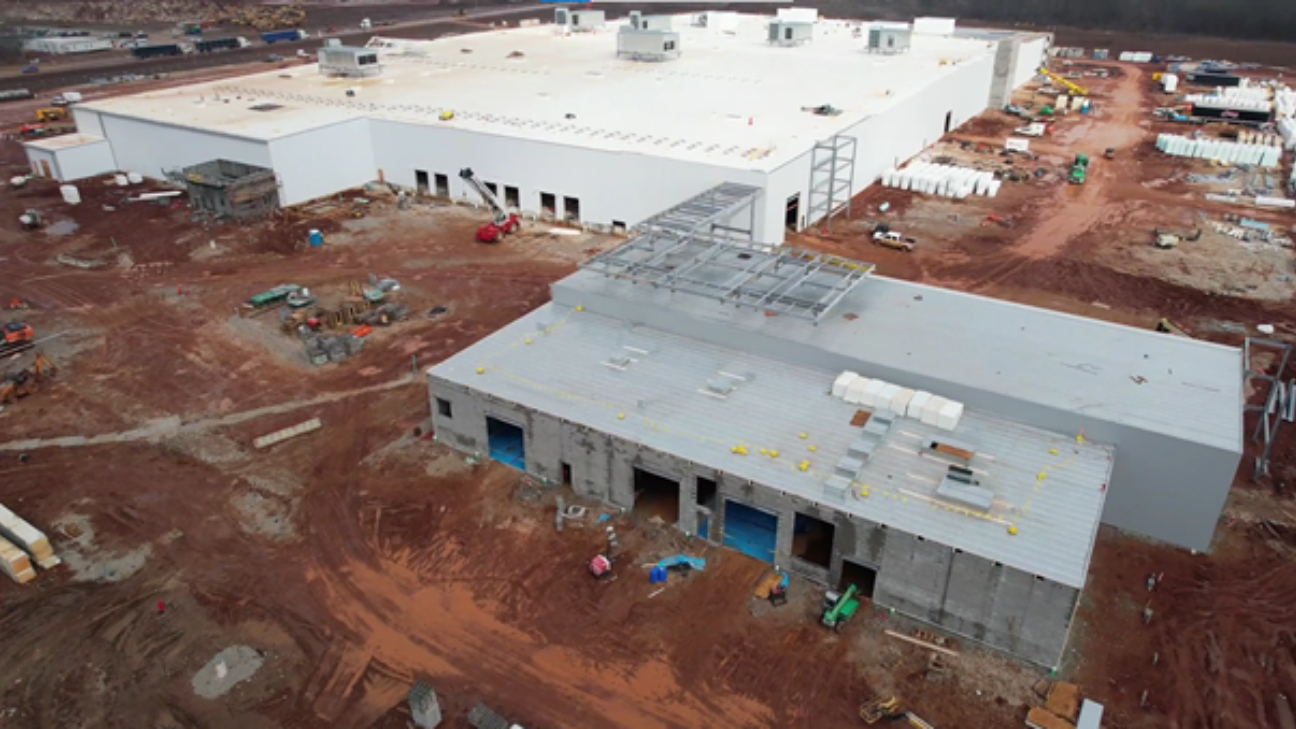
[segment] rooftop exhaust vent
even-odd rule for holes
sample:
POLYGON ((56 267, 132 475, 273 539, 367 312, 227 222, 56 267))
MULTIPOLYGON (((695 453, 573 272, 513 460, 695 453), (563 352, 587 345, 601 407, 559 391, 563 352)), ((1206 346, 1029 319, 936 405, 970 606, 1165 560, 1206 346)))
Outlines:
POLYGON ((773 20, 769 25, 768 42, 773 45, 784 46, 796 46, 810 42, 813 37, 813 23, 781 20, 773 20))
POLYGON ((732 381, 725 379, 712 379, 707 381, 706 386, 706 393, 722 397, 726 397, 734 391, 735 387, 732 381))
POLYGON ((961 505, 982 512, 989 512, 994 502, 994 492, 981 486, 970 469, 958 466, 952 465, 948 469, 947 474, 937 488, 936 495, 940 499, 961 505))
POLYGON ((872 26, 868 32, 868 43, 867 48, 870 53, 893 54, 907 52, 912 46, 912 30, 906 25, 904 26, 872 26))
POLYGON ((319 49, 319 69, 322 74, 347 77, 367 77, 381 74, 382 68, 378 56, 378 51, 372 48, 345 46, 326 46, 319 49))
POLYGON ((634 361, 625 351, 617 351, 612 354, 605 360, 605 364, 613 369, 624 370, 634 361))
POLYGON ((644 16, 638 11, 631 11, 628 24, 621 27, 617 39, 617 54, 619 58, 628 58, 632 60, 658 62, 678 58, 681 52, 680 34, 671 29, 671 18, 667 16, 644 16))

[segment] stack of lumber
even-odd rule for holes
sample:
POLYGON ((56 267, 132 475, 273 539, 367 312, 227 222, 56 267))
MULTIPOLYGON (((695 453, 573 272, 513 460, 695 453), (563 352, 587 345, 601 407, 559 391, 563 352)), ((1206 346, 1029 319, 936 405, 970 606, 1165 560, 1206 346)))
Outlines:
POLYGON ((0 538, 0 568, 12 579, 20 584, 25 583, 35 578, 36 574, 26 553, 5 539, 0 538))
POLYGON ((49 541, 45 535, 4 506, 0 504, 0 536, 27 552, 41 569, 50 569, 61 564, 61 560, 55 555, 49 541))

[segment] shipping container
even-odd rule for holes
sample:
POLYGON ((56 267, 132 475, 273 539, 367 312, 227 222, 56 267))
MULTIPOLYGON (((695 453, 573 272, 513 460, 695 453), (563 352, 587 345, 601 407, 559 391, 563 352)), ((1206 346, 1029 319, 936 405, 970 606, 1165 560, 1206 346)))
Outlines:
POLYGON ((195 41, 194 45, 197 53, 205 53, 222 50, 236 49, 248 46, 246 39, 235 37, 230 38, 225 38, 195 41))
POLYGON ((282 41, 293 41, 305 39, 307 35, 303 30, 284 30, 264 33, 261 36, 262 41, 267 44, 271 44, 282 41))

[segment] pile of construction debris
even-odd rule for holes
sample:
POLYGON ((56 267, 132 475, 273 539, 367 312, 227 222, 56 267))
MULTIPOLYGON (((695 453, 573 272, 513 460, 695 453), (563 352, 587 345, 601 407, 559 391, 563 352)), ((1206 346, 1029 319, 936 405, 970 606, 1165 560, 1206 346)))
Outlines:
POLYGON ((1104 709, 1102 705, 1081 697, 1079 687, 1073 683, 1041 681, 1034 686, 1036 692, 1045 702, 1043 707, 1031 707, 1025 719, 1025 725, 1033 729, 1098 729, 1104 709))

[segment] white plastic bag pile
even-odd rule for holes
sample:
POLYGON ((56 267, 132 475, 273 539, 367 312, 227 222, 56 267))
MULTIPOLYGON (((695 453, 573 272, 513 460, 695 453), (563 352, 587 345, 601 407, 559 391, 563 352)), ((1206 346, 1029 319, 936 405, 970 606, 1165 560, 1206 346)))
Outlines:
POLYGON ((877 412, 890 412, 899 416, 912 418, 947 431, 955 430, 964 412, 964 404, 931 394, 925 391, 917 391, 877 379, 870 379, 846 370, 835 379, 832 389, 832 396, 850 404, 869 408, 877 412))
POLYGON ((961 199, 971 195, 994 197, 1003 182, 995 179, 992 173, 963 167, 922 162, 916 162, 903 169, 891 169, 882 173, 882 186, 961 199))
POLYGON ((1259 144, 1247 144, 1207 139, 1191 139, 1177 135, 1159 134, 1156 143, 1157 149, 1169 155, 1214 160, 1230 163, 1256 165, 1263 167, 1276 167, 1279 163, 1282 152, 1282 147, 1259 144))

